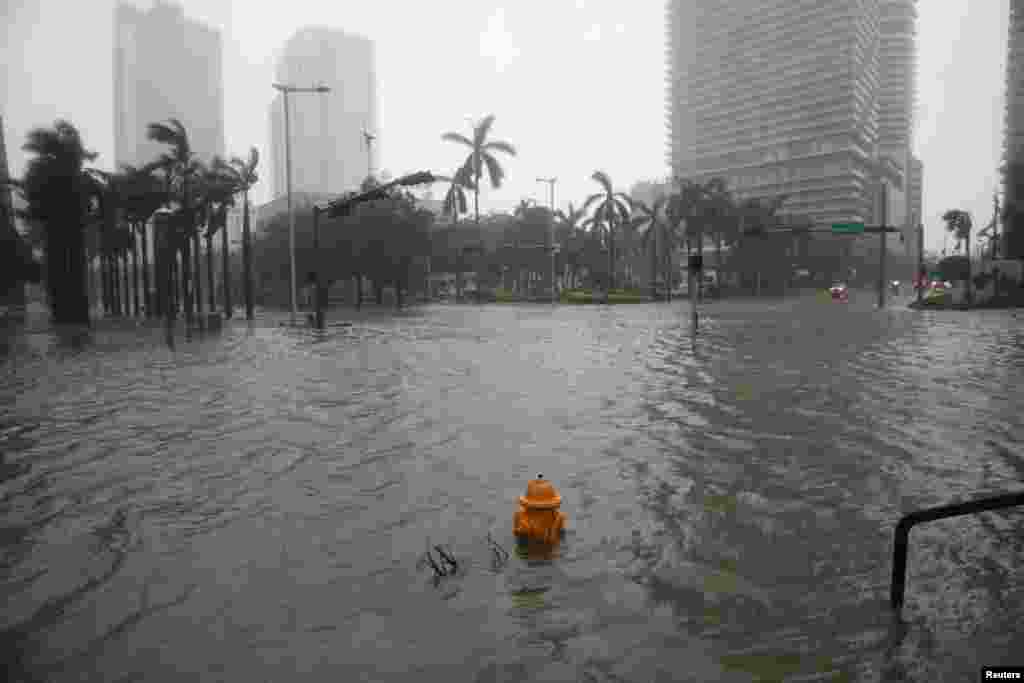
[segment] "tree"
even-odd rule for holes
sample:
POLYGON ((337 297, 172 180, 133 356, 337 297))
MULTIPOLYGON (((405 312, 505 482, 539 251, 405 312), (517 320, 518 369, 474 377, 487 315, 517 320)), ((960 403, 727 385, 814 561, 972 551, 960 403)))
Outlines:
POLYGON ((966 299, 969 304, 972 299, 970 256, 970 236, 973 225, 970 213, 959 209, 946 210, 942 217, 946 224, 947 230, 952 233, 959 247, 961 242, 966 246, 965 252, 967 259, 966 299))
MULTIPOLYGON (((257 148, 251 147, 248 159, 244 160, 238 157, 233 157, 226 165, 222 162, 217 168, 222 171, 233 180, 235 191, 243 194, 243 228, 242 243, 244 295, 247 320, 253 320, 252 266, 250 220, 248 193, 259 179, 256 171, 259 161, 259 154, 257 148)), ((231 309, 230 302, 226 298, 225 307, 230 318, 231 309)), ((227 280, 225 280, 225 292, 228 292, 227 280)), ((228 269, 225 268, 224 278, 228 276, 228 269)), ((222 245, 227 237, 222 237, 222 245)))
POLYGON ((129 224, 133 226, 141 240, 142 284, 143 295, 142 300, 147 317, 152 317, 157 311, 151 296, 149 275, 150 265, 148 261, 149 243, 146 227, 157 210, 166 203, 168 199, 163 183, 153 174, 152 170, 125 165, 121 171, 124 178, 124 195, 123 199, 129 224))
POLYGON ((28 219, 39 221, 45 229, 46 281, 54 322, 59 323, 90 325, 89 299, 87 290, 85 236, 85 220, 90 204, 90 184, 84 173, 84 164, 95 159, 97 154, 86 149, 77 129, 67 120, 57 120, 53 127, 32 129, 22 149, 31 154, 24 177, 18 184, 28 205, 22 214, 28 219))
MULTIPOLYGON (((215 157, 214 161, 206 171, 202 179, 202 204, 206 219, 207 228, 204 234, 206 242, 209 297, 209 307, 211 312, 216 309, 212 238, 220 231, 222 239, 222 266, 227 263, 227 214, 229 207, 233 205, 236 186, 233 177, 223 172, 223 160, 215 157)), ((229 272, 225 266, 222 276, 225 300, 225 317, 229 316, 229 272)))
POLYGON ((582 209, 575 209, 572 203, 568 203, 568 212, 557 210, 555 216, 557 220, 556 231, 556 237, 561 247, 562 262, 570 271, 570 286, 575 286, 580 266, 580 256, 583 250, 585 232, 582 226, 585 213, 582 209))
POLYGON ((199 285, 196 270, 191 262, 193 250, 198 251, 198 234, 196 222, 197 184, 202 167, 192 151, 185 126, 178 119, 172 118, 166 123, 150 123, 147 127, 147 135, 150 140, 167 145, 169 149, 153 163, 165 169, 172 187, 172 195, 178 204, 176 220, 181 232, 177 245, 180 249, 182 262, 181 282, 187 322, 192 323, 195 303, 193 297, 199 285))
POLYGON ((622 192, 614 192, 610 177, 603 171, 598 170, 592 174, 591 179, 600 184, 601 190, 589 196, 583 206, 584 213, 593 207, 593 213, 589 221, 594 230, 603 235, 608 253, 609 280, 608 292, 615 288, 615 235, 617 228, 629 222, 632 203, 632 199, 622 192))
POLYGON ((500 187, 505 173, 494 152, 500 152, 512 156, 516 156, 516 150, 510 143, 498 140, 489 140, 488 136, 495 119, 495 115, 488 115, 474 127, 472 140, 456 132, 449 132, 442 135, 442 140, 458 143, 469 148, 470 152, 462 167, 472 180, 471 188, 474 193, 474 205, 475 221, 478 226, 480 221, 479 206, 479 198, 480 184, 485 172, 492 188, 496 189, 500 187))
MULTIPOLYGON (((665 209, 668 203, 668 198, 663 195, 656 197, 651 206, 639 200, 633 202, 634 215, 631 221, 634 230, 643 230, 641 241, 644 249, 649 249, 651 256, 651 295, 653 299, 657 296, 657 286, 656 282, 658 269, 659 241, 663 252, 670 248, 674 241, 670 235, 669 225, 665 217, 665 209)), ((663 277, 667 290, 671 288, 669 284, 670 273, 665 272, 663 277)))

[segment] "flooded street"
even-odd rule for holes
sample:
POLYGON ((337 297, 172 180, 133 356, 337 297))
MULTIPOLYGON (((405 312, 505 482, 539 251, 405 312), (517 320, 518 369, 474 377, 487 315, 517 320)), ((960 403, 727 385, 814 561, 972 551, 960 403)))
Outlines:
POLYGON ((625 306, 430 306, 393 316, 362 314, 352 327, 318 332, 233 322, 221 333, 163 347, 160 329, 100 329, 88 345, 69 346, 47 332, 11 337, 0 370, 2 648, 13 657, 9 681, 530 681, 973 680, 982 665, 1024 663, 1024 511, 1012 510, 928 523, 912 531, 903 626, 888 607, 893 528, 900 516, 917 508, 1024 489, 1024 318, 1007 311, 952 312, 876 311, 871 292, 858 292, 847 306, 808 296, 770 303, 730 300, 707 305, 700 338, 691 340, 687 303, 625 306), (570 530, 552 558, 515 552, 505 567, 491 566, 487 533, 511 551, 515 501, 538 472, 559 487, 570 530), (447 543, 462 562, 458 575, 437 582, 416 566, 428 543, 447 543))

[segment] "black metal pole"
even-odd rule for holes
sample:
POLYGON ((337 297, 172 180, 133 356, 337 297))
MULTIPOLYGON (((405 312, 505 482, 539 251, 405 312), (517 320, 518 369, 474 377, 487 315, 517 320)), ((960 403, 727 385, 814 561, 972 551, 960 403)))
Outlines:
POLYGON ((887 217, 887 202, 888 198, 887 185, 883 179, 880 190, 881 196, 880 218, 881 218, 880 246, 879 279, 878 304, 879 308, 884 308, 885 304, 886 275, 887 237, 886 225, 887 217))
POLYGON ((894 537, 894 550, 890 600, 893 609, 898 609, 903 605, 908 548, 909 534, 912 527, 920 523, 951 517, 1022 505, 1024 505, 1024 491, 1008 494, 971 501, 918 510, 902 517, 897 524, 894 537))
POLYGON ((314 283, 315 289, 315 327, 320 330, 324 329, 324 296, 320 266, 321 259, 319 252, 319 224, 321 209, 315 205, 313 207, 313 232, 315 265, 314 270, 315 279, 314 283))
POLYGON ((921 303, 923 299, 924 285, 926 270, 924 263, 924 255, 923 238, 924 236, 923 223, 918 223, 917 229, 918 233, 918 279, 917 302, 921 303))

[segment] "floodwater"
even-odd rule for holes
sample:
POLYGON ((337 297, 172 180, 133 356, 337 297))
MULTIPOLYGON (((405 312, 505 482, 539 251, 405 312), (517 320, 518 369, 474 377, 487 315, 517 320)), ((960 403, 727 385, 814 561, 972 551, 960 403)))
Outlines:
POLYGON ((687 303, 607 307, 431 306, 397 314, 362 314, 352 327, 318 332, 236 322, 218 333, 163 347, 161 330, 101 325, 90 342, 25 331, 7 339, 0 388, 1 642, 13 681, 792 681, 973 680, 982 665, 1024 664, 1024 514, 1014 509, 929 523, 913 530, 903 621, 887 607, 893 526, 901 515, 918 508, 1024 488, 1024 320, 1009 312, 875 311, 870 293, 857 293, 848 305, 807 297, 771 302, 729 301, 706 305, 700 337, 691 339, 687 303), (510 532, 516 498, 538 472, 557 484, 571 528, 553 554, 517 549, 510 532), (457 575, 436 581, 417 565, 428 543, 446 543, 461 563, 457 575), (487 533, 513 553, 506 566, 493 565, 487 533))

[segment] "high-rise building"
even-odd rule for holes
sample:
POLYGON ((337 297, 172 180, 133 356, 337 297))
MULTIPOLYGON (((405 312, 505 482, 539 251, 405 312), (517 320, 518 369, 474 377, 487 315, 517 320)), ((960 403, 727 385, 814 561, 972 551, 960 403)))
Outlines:
POLYGON ((737 196, 765 198, 787 195, 784 211, 822 223, 870 221, 878 219, 878 181, 884 177, 890 186, 888 224, 905 220, 904 175, 909 154, 910 116, 913 98, 913 0, 668 0, 669 162, 674 174, 696 180, 723 177, 737 196))
MULTIPOLYGON (((293 93, 288 96, 290 119, 292 180, 293 191, 336 194, 357 188, 373 167, 371 156, 377 157, 376 139, 367 147, 364 131, 375 134, 377 130, 377 93, 373 46, 369 39, 326 27, 308 27, 300 30, 286 43, 278 64, 276 76, 278 84, 306 88, 324 84, 331 89, 329 93, 293 93)), ((277 92, 270 108, 272 187, 272 199, 286 194, 286 170, 283 95, 277 92)))
POLYGON ((178 118, 186 128, 191 146, 200 158, 207 161, 214 155, 224 155, 224 120, 221 37, 219 31, 187 18, 180 6, 158 0, 153 7, 145 11, 126 3, 119 3, 115 10, 114 75, 115 157, 116 163, 139 165, 150 162, 166 150, 166 146, 147 140, 147 124, 155 122, 165 122, 171 118, 178 118))
MULTIPOLYGON (((1008 165, 1004 174, 1003 203, 1008 206, 1020 205, 1024 200, 1024 165, 1024 132, 1024 0, 1010 0, 1010 7, 1007 64, 1004 144, 1004 160, 1008 165)), ((1024 217, 1013 214, 1004 226, 1005 256, 1011 258, 1024 258, 1024 217)))

